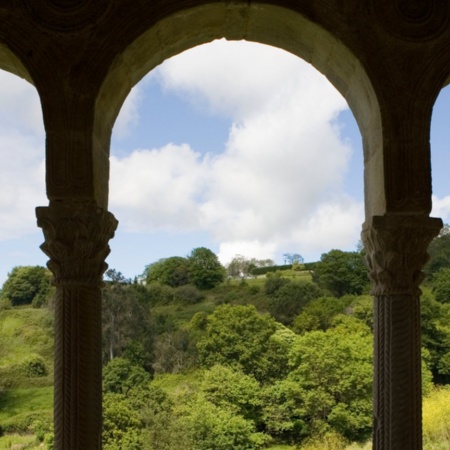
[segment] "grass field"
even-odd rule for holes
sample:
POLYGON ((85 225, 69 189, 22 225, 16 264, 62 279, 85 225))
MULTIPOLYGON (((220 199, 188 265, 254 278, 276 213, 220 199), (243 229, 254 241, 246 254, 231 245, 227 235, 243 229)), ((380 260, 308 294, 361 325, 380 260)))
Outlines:
POLYGON ((33 435, 21 435, 15 434, 13 435, 8 435, 0 437, 0 450, 36 450, 40 448, 38 443, 36 441, 36 437, 33 435))

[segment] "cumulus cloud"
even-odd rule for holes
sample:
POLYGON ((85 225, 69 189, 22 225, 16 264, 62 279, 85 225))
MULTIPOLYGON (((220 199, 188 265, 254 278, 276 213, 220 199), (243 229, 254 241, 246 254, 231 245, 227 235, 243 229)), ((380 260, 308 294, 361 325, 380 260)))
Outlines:
POLYGON ((131 91, 124 102, 114 125, 114 129, 113 131, 117 137, 122 139, 127 137, 138 123, 140 118, 139 109, 142 100, 141 85, 136 85, 131 91))
POLYGON ((186 231, 198 228, 199 224, 197 199, 202 193, 204 186, 204 162, 198 153, 194 152, 188 145, 176 146, 171 143, 160 149, 146 150, 136 150, 126 157, 122 158, 111 157, 111 181, 110 186, 111 208, 118 217, 123 217, 124 227, 129 231, 159 231, 163 230, 186 231))
POLYGON ((449 223, 450 219, 450 196, 446 196, 442 198, 436 197, 438 196, 432 195, 432 208, 431 217, 437 217, 442 218, 444 223, 449 223))
POLYGON ((335 118, 348 105, 324 77, 298 58, 274 48, 247 43, 218 42, 198 47, 165 62, 153 75, 164 89, 175 92, 193 105, 210 113, 224 115, 230 119, 229 137, 223 153, 199 154, 187 144, 180 146, 170 144, 160 149, 140 150, 125 158, 113 158, 111 203, 122 211, 122 226, 134 231, 149 232, 165 229, 207 230, 220 245, 220 258, 225 262, 238 253, 248 256, 274 258, 281 249, 314 254, 335 247, 345 248, 356 244, 363 216, 362 205, 343 192, 342 183, 352 149, 341 140, 335 118))
POLYGON ((0 193, 0 240, 20 237, 28 233, 37 231, 34 208, 39 205, 47 205, 47 200, 45 195, 44 170, 44 132, 39 98, 34 87, 24 80, 5 72, 0 72, 0 193))

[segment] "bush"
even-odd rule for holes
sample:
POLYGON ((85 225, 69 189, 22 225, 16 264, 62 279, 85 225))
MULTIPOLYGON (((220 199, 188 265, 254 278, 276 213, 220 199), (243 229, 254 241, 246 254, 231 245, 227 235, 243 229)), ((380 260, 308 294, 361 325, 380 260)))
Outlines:
POLYGON ((12 308, 11 301, 10 302, 9 298, 6 298, 2 297, 4 298, 0 298, 0 311, 4 310, 8 310, 12 308))
POLYGON ((273 274, 269 274, 267 277, 264 288, 265 288, 265 293, 268 295, 272 295, 276 293, 281 287, 290 282, 290 280, 281 277, 280 273, 277 273, 273 274))
POLYGON ((204 298, 204 294, 198 290, 195 286, 191 285, 185 285, 179 287, 175 289, 174 293, 174 297, 175 301, 180 301, 184 303, 191 304, 195 304, 201 302, 204 298))
POLYGON ((168 304, 173 303, 174 297, 174 289, 169 286, 160 284, 158 283, 154 282, 146 285, 147 293, 147 297, 151 305, 164 305, 168 304))
POLYGON ((44 358, 39 355, 30 355, 23 363, 23 367, 28 377, 42 377, 47 375, 48 373, 44 358))
POLYGON ((37 411, 29 412, 17 415, 9 419, 2 424, 3 434, 24 434, 29 433, 29 431, 35 422, 39 421, 51 423, 53 419, 51 411, 45 410, 39 410, 37 411))

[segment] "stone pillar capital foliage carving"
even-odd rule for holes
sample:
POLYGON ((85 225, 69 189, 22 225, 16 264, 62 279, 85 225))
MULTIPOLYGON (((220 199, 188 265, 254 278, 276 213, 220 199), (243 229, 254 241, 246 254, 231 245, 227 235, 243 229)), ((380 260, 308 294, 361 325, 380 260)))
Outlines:
POLYGON ((442 227, 442 219, 414 215, 387 215, 383 216, 374 216, 364 223, 361 236, 367 252, 366 263, 369 269, 369 276, 373 283, 372 295, 416 295, 420 294, 419 286, 424 277, 422 269, 428 258, 427 250, 430 242, 439 232, 442 227))
POLYGON ((112 214, 94 204, 65 202, 52 204, 48 207, 37 207, 36 211, 38 226, 43 229, 45 241, 41 246, 42 251, 50 258, 47 265, 53 274, 53 283, 57 286, 102 286, 102 276, 107 267, 105 260, 110 251, 108 242, 114 235, 118 222, 112 214))

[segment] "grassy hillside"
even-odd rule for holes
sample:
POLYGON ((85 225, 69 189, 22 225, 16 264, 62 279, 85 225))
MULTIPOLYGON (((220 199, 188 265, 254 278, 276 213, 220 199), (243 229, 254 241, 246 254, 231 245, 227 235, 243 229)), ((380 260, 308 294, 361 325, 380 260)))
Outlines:
POLYGON ((0 449, 19 448, 34 448, 27 445, 36 441, 36 436, 26 435, 32 432, 37 423, 50 422, 52 418, 53 400, 53 313, 46 309, 21 308, 7 309, 0 312, 0 431, 6 435, 0 438, 0 449))

